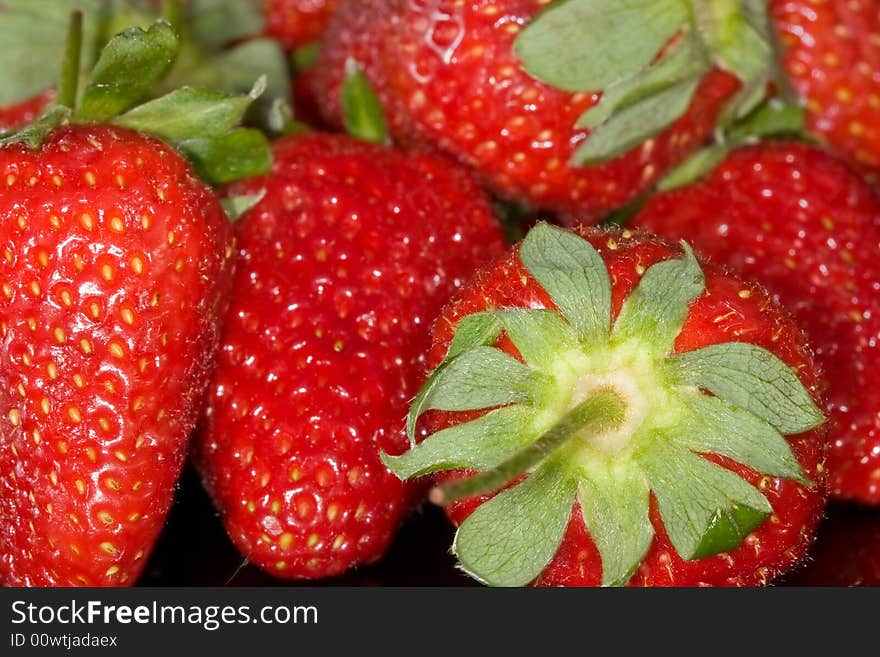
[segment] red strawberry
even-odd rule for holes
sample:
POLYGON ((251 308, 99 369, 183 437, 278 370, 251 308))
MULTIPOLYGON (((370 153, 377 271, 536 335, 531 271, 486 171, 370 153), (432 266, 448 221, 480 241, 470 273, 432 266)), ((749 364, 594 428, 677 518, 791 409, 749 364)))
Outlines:
POLYGON ((275 143, 273 174, 233 185, 230 194, 266 194, 238 225, 240 251, 232 304, 195 458, 232 539, 249 561, 282 578, 315 578, 337 574, 357 564, 373 562, 382 555, 420 488, 402 483, 380 463, 378 449, 400 453, 407 443, 401 424, 409 400, 422 381, 422 356, 429 342, 428 325, 444 303, 478 265, 503 251, 503 238, 484 195, 467 174, 438 156, 395 151, 342 136, 314 135, 284 138, 275 143))
POLYGON ((97 126, 58 130, 35 152, 19 144, 0 149, 0 229, 4 253, 0 263, 0 345, 0 413, 6 439, 0 445, 0 582, 9 585, 122 585, 136 580, 170 506, 173 487, 184 460, 187 439, 196 419, 219 337, 218 325, 231 267, 231 230, 219 203, 178 155, 156 140, 126 130, 97 126))
POLYGON ((810 552, 810 557, 804 568, 785 580, 787 585, 802 586, 880 586, 880 516, 877 509, 853 508, 840 505, 830 507, 828 517, 820 527, 815 544, 810 552))
POLYGON ((880 384, 876 366, 880 353, 880 269, 876 255, 880 246, 880 200, 858 174, 841 161, 815 147, 796 143, 768 143, 736 150, 701 183, 655 196, 635 219, 635 225, 668 237, 686 239, 709 257, 767 285, 790 310, 808 334, 825 377, 826 395, 831 422, 831 446, 828 459, 832 495, 873 504, 880 503, 880 384))
POLYGON ((546 0, 343 0, 321 43, 316 91, 330 119, 339 122, 339 88, 347 59, 355 59, 376 88, 389 118, 392 136, 405 143, 433 145, 471 167, 501 196, 539 208, 599 214, 628 203, 699 147, 717 124, 752 108, 773 69, 769 34, 759 34, 758 21, 751 25, 738 5, 725 15, 714 14, 705 2, 680 3, 659 9, 616 11, 612 0, 570 0, 549 5, 546 0))
POLYGON ((218 200, 183 158, 163 142, 130 129, 143 128, 180 146, 213 181, 258 174, 268 162, 267 143, 258 133, 235 129, 253 98, 230 97, 189 87, 136 107, 136 101, 167 69, 178 46, 176 36, 166 22, 118 34, 101 54, 81 94, 77 93, 82 16, 74 13, 57 99, 35 122, 0 140, 0 416, 4 439, 0 444, 0 583, 10 585, 120 585, 134 583, 166 518, 190 433, 198 417, 220 338, 219 325, 228 297, 233 259, 233 232, 218 200))
POLYGON ((464 570, 494 585, 748 585, 765 583, 803 557, 823 508, 822 466, 825 446, 821 414, 812 402, 818 379, 804 338, 789 316, 759 287, 741 281, 652 236, 582 229, 579 235, 540 223, 506 259, 486 269, 450 303, 436 323, 428 364, 436 368, 414 403, 408 421, 411 430, 427 410, 431 435, 404 455, 384 460, 404 478, 440 471, 432 500, 447 504, 450 517, 459 527, 453 548, 464 570), (462 469, 481 473, 462 481, 462 469))
POLYGON ((807 127, 852 158, 880 173, 880 46, 880 5, 874 0, 772 0, 771 5, 774 20, 785 47, 784 67, 795 88, 807 101, 807 127))
POLYGON ((35 119, 40 113, 52 100, 54 96, 54 91, 49 90, 41 94, 34 96, 16 104, 4 106, 0 106, 0 133, 22 127, 35 119))
POLYGON ((266 22, 265 34, 280 41, 286 49, 291 50, 309 43, 318 38, 325 28, 336 8, 339 0, 263 0, 263 10, 266 22))

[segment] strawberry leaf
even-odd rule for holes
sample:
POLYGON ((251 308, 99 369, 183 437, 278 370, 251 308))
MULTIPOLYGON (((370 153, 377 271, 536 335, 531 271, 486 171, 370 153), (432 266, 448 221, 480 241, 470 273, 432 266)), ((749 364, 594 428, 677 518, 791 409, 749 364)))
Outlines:
POLYGON ((8 134, 0 135, 0 146, 16 143, 24 143, 30 148, 37 149, 48 134, 70 118, 72 111, 68 107, 57 105, 51 105, 32 123, 18 130, 8 134))
POLYGON ((548 460, 523 482, 500 493, 482 505, 466 519, 457 532, 453 547, 463 569, 479 580, 494 586, 523 586, 538 577, 556 553, 570 519, 577 484, 560 462, 548 460))
POLYGON ((576 150, 571 159, 572 163, 576 166, 599 164, 609 161, 633 149, 671 125, 686 112, 699 85, 699 80, 688 79, 677 83, 650 97, 625 107, 595 129, 576 150))
POLYGON ((593 461, 584 464, 579 486, 579 499, 585 523, 600 554, 602 562, 602 585, 607 586, 621 586, 627 583, 643 559, 653 541, 654 533, 649 516, 649 488, 644 474, 636 467, 627 463, 593 461))
POLYGON ((241 218, 244 214, 259 203, 265 197, 266 189, 257 194, 232 196, 220 199, 220 202, 230 220, 234 222, 241 218))
POLYGON ((494 410, 476 419, 435 433, 408 451, 399 456, 382 455, 383 463, 402 480, 434 472, 452 469, 465 469, 484 470, 495 467, 537 439, 539 433, 534 423, 535 409, 526 406, 514 405, 494 410))
POLYGON ((512 310, 499 311, 497 315, 510 339, 517 348, 525 362, 535 368, 545 369, 556 361, 579 350, 576 337, 570 325, 556 311, 546 310, 531 310, 511 309, 512 310))
POLYGON ((567 0, 552 5, 529 23, 516 40, 515 51, 522 61, 525 70, 535 77, 558 88, 571 91, 601 91, 608 86, 640 71, 654 59, 663 47, 689 20, 687 5, 679 0, 567 0))
POLYGON ((607 337, 610 329, 611 313, 611 286, 607 270, 599 254, 588 241, 570 232, 542 223, 531 230, 521 245, 519 257, 530 273, 550 295, 554 302, 571 324, 579 340, 587 345, 607 337))
POLYGON ((657 355, 669 353, 682 327, 691 302, 705 290, 705 279, 699 264, 689 246, 682 242, 685 253, 684 258, 663 261, 652 266, 646 271, 637 287, 624 302, 612 331, 612 339, 619 344, 631 340, 645 342, 651 345, 657 355))
POLYGON ((650 486, 656 498, 665 529, 676 550, 686 561, 701 558, 736 548, 772 511, 772 507, 763 495, 736 474, 668 441, 656 440, 645 451, 637 455, 637 460, 648 478, 650 486))
POLYGON ((805 485, 810 485, 788 442, 779 432, 767 423, 746 410, 725 404, 721 399, 704 394, 698 391, 687 391, 682 393, 682 398, 689 412, 673 438, 676 443, 696 452, 726 456, 763 474, 789 478, 805 485))
POLYGON ((177 54, 178 38, 168 23, 158 22, 146 30, 139 28, 129 28, 112 38, 102 52, 90 75, 78 107, 75 112, 75 119, 80 122, 102 122, 112 119, 145 97, 154 83, 168 70, 177 54))
POLYGON ((346 130, 350 135, 365 141, 381 144, 387 143, 388 139, 386 119, 380 102, 374 90, 354 59, 349 58, 346 62, 345 69, 345 77, 342 88, 340 101, 342 106, 343 120, 346 130))
POLYGON ((642 101, 682 82, 698 80, 710 69, 710 63, 703 49, 702 43, 690 31, 658 61, 637 74, 611 85, 605 90, 599 103, 583 114, 576 127, 595 129, 619 111, 642 101))
POLYGON ((173 143, 188 139, 210 138, 224 135, 240 123, 248 107, 262 92, 265 86, 262 78, 249 95, 231 96, 200 88, 183 87, 155 100, 145 103, 114 119, 113 124, 152 134, 173 143))
POLYGON ((824 417, 792 370, 776 356, 765 349, 749 343, 729 342, 683 353, 670 359, 670 372, 677 384, 697 386, 708 390, 727 403, 741 408, 764 420, 783 434, 797 434, 817 427, 823 423, 824 417))
POLYGON ((496 348, 480 346, 470 350, 451 360, 433 379, 432 384, 420 404, 421 413, 428 410, 462 411, 486 408, 516 403, 530 403, 538 400, 546 383, 546 377, 496 348))
POLYGON ((185 140, 176 144, 193 165, 200 178, 212 185, 222 184, 270 172, 272 165, 272 159, 269 143, 265 135, 257 129, 239 128, 224 135, 206 138, 185 140))

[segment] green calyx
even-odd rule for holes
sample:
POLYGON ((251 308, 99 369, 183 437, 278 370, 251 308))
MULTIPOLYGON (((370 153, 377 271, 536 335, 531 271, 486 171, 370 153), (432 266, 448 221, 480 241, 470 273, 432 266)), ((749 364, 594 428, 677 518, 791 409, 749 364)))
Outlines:
POLYGON ((682 558, 691 560, 734 549, 773 511, 764 495, 741 477, 703 457, 707 454, 723 455, 760 473, 810 484, 784 436, 809 431, 825 420, 796 375, 775 355, 751 343, 731 342, 683 353, 672 352, 691 305, 706 289, 701 267, 685 243, 682 258, 664 260, 647 269, 612 323, 610 276, 598 251, 581 236, 541 223, 528 234, 520 248, 521 261, 560 309, 494 309, 463 317, 445 357, 414 400, 406 424, 412 447, 400 456, 382 455, 386 466, 403 479, 449 470, 470 470, 478 473, 433 490, 431 500, 443 504, 482 493, 502 491, 478 508, 459 528, 453 548, 464 570, 491 585, 522 586, 538 577, 557 551, 576 501, 603 561, 602 584, 625 585, 643 559, 655 536, 649 515, 650 497, 655 497, 666 533, 682 558), (445 411, 485 411, 475 419, 437 431, 418 444, 414 443, 419 418, 431 409, 445 411), (495 346, 503 335, 516 347, 516 357, 495 346))
POLYGON ((559 0, 535 17, 518 36, 514 48, 527 72, 546 83, 569 92, 602 92, 601 100, 581 117, 576 126, 591 131, 572 156, 572 166, 584 166, 609 161, 657 135, 686 113, 703 77, 715 66, 738 77, 741 90, 732 98, 720 120, 724 126, 750 113, 764 99, 769 81, 783 82, 776 60, 773 32, 765 0, 559 0))
POLYGON ((345 65, 345 75, 341 90, 340 100, 344 125, 348 134, 356 138, 366 141, 379 144, 386 144, 389 140, 385 115, 378 97, 360 66, 354 59, 348 58, 345 65))
MULTIPOLYGON (((74 11, 71 15, 54 102, 30 125, 7 135, 0 135, 0 145, 22 142, 35 149, 51 131, 64 124, 107 123, 154 135, 175 147, 190 160, 199 176, 210 184, 220 184, 268 172, 272 166, 268 139, 260 130, 243 127, 243 122, 266 92, 270 79, 259 73, 268 57, 257 58, 258 65, 246 70, 231 63, 237 58, 236 49, 226 53, 226 77, 207 76, 208 68, 189 68, 188 76, 181 76, 181 63, 190 47, 166 19, 158 20, 145 27, 127 27, 108 40, 95 57, 88 55, 97 38, 84 32, 84 26, 96 24, 93 16, 84 20, 82 12, 74 11), (211 87, 177 85, 179 79, 198 80, 197 70, 210 79, 211 87)), ((166 3, 166 13, 171 20, 179 22, 181 11, 179 2, 166 3)), ((11 11, 15 20, 25 20, 28 13, 16 6, 11 11)), ((261 50, 261 42, 252 42, 247 48, 261 50)), ((211 3, 195 2, 193 9, 211 3)), ((120 14, 111 14, 118 22, 120 14)), ((46 5, 55 8, 55 1, 46 5)), ((96 12, 90 3, 83 3, 96 12)))

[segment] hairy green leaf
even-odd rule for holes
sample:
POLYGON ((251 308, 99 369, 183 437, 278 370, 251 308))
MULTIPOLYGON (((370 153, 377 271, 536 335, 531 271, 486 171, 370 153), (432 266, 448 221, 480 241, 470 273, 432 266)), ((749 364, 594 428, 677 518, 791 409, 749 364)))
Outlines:
POLYGON ((497 466, 534 441, 538 436, 534 421, 536 410, 526 406, 514 405, 494 410, 470 422, 459 424, 435 433, 399 456, 381 455, 386 466, 400 478, 405 479, 445 470, 460 469, 486 470, 497 466))
POLYGON ((682 327, 688 312, 690 303, 702 293, 705 287, 705 280, 701 268, 689 246, 683 242, 685 253, 683 258, 662 261, 652 266, 646 271, 637 287, 624 302, 612 332, 613 340, 619 343, 631 340, 638 340, 652 346, 656 355, 669 353, 682 327))
POLYGON ((704 394, 698 391, 686 391, 681 396, 691 414, 682 418, 679 430, 670 438, 680 445, 697 452, 716 454, 728 457, 763 474, 790 478, 804 484, 809 484, 799 463, 786 439, 768 423, 745 410, 725 404, 721 399, 704 394))
POLYGON ((216 185, 267 173, 271 170, 272 164, 271 150, 267 138, 259 130, 240 128, 221 136, 187 140, 176 145, 188 158, 201 178, 208 183, 216 185))
POLYGON ((602 562, 602 585, 607 586, 623 586, 628 582, 643 559, 653 540, 654 532, 649 516, 650 494, 646 478, 639 468, 629 463, 611 461, 590 463, 584 466, 579 486, 579 498, 586 526, 599 551, 602 562))
POLYGON ((534 18, 515 41, 515 52, 521 58, 525 70, 535 77, 561 89, 572 91, 601 91, 609 85, 640 71, 650 63, 674 34, 687 24, 689 18, 687 4, 678 0, 566 0, 554 4, 534 18))
POLYGON ((386 143, 388 139, 385 115, 378 97, 364 74, 354 59, 349 58, 346 62, 345 76, 340 99, 345 127, 349 134, 365 141, 382 144, 386 143))
POLYGON ((800 433, 815 428, 824 422, 824 417, 794 372, 774 354, 756 345, 739 342, 727 342, 676 355, 669 360, 669 371, 678 385, 698 386, 709 391, 729 404, 743 409, 764 420, 778 431, 787 435, 800 433))
POLYGON ((604 163, 632 150, 671 125, 685 114, 699 85, 699 80, 684 80, 622 109, 593 131, 577 149, 570 160, 574 166, 581 166, 604 163))
POLYGON ((479 580, 493 586, 523 586, 538 577, 556 553, 572 513, 576 484, 564 465, 551 459, 543 464, 524 481, 500 493, 482 505, 466 519, 457 532, 453 548, 463 569, 479 580))
POLYGON ((607 269, 601 257, 593 246, 586 240, 572 232, 541 223, 530 231, 521 245, 519 257, 528 270, 547 292, 572 326, 579 340, 586 344, 592 344, 607 337, 610 329, 611 309, 611 286, 607 269))
POLYGON ((151 87, 169 68, 177 54, 178 39, 172 28, 167 23, 157 22, 148 29, 134 28, 127 29, 113 37, 104 48, 89 77, 79 105, 75 113, 75 119, 79 121, 96 122, 109 121, 145 97, 151 87))
POLYGON ((668 441, 657 439, 647 449, 637 455, 638 462, 647 476, 651 489, 655 495, 666 532, 679 555, 688 561, 735 549, 772 511, 771 505, 761 493, 736 474, 668 441))
POLYGON ((563 354, 578 351, 578 343, 572 327, 555 311, 538 309, 532 310, 511 309, 497 312, 497 315, 510 339, 517 348, 526 363, 537 369, 544 369, 563 354))

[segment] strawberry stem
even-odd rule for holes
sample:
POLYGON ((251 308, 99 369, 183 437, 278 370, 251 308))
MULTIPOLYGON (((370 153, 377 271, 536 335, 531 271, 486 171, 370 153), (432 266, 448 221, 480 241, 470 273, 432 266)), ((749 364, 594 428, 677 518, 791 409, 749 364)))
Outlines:
POLYGON ((531 469, 571 440, 587 438, 605 433, 619 427, 623 423, 626 413, 626 406, 620 395, 610 388, 602 388, 574 407, 539 439, 498 466, 472 477, 434 488, 429 497, 434 504, 447 505, 461 499, 489 492, 498 489, 519 475, 531 469))
POLYGON ((180 36, 185 24, 183 3, 179 0, 163 0, 162 5, 162 17, 172 28, 180 36))
POLYGON ((56 103, 66 107, 73 108, 76 103, 80 69, 80 61, 83 38, 83 15, 81 10, 75 10, 71 12, 66 41, 66 45, 57 92, 56 103))

